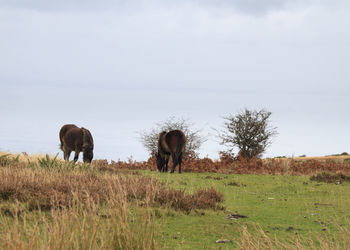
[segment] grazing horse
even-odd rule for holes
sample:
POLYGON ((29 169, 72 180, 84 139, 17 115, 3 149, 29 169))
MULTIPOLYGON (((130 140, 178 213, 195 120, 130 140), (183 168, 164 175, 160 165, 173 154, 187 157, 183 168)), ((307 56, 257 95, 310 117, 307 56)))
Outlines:
POLYGON ((185 134, 179 130, 171 130, 173 131, 166 132, 164 131, 159 134, 158 139, 158 151, 156 155, 157 167, 160 172, 168 172, 168 162, 171 155, 173 163, 171 173, 173 173, 177 165, 179 165, 179 173, 181 173, 181 165, 184 149, 185 151, 186 138, 185 134))
POLYGON ((75 151, 74 161, 78 161, 79 154, 82 150, 83 154, 83 161, 86 163, 91 163, 93 156, 93 151, 94 145, 92 136, 89 130, 85 128, 80 128, 75 125, 71 124, 65 124, 61 129, 59 133, 60 140, 61 144, 60 147, 64 154, 64 159, 69 162, 69 158, 72 151, 75 151))

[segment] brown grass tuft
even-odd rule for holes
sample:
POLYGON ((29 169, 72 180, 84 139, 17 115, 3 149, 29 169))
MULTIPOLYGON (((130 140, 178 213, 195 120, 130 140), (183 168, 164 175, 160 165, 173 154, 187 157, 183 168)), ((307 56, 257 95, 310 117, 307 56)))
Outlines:
POLYGON ((213 187, 208 189, 201 189, 191 195, 186 194, 184 190, 171 190, 161 191, 157 193, 155 197, 155 201, 162 205, 167 205, 178 210, 184 211, 188 213, 195 209, 206 209, 210 208, 215 209, 224 209, 217 204, 223 201, 223 195, 215 190, 213 187))
MULTIPOLYGON (((27 204, 30 209, 37 209, 46 210, 71 207, 77 199, 82 204, 105 204, 117 193, 123 194, 128 201, 134 201, 141 204, 147 204, 150 206, 168 206, 183 211, 187 213, 194 209, 208 209, 206 208, 219 209, 218 203, 223 201, 222 194, 213 189, 204 190, 200 190, 193 194, 188 194, 181 190, 170 189, 158 181, 150 177, 143 176, 117 175, 103 174, 104 170, 100 170, 106 168, 106 163, 94 166, 97 168, 83 170, 57 171, 55 169, 37 166, 37 168, 29 167, 23 163, 19 163, 15 165, 0 167, 0 201, 13 202, 23 202, 27 204)), ((113 163, 111 169, 115 169, 113 163)), ((118 167, 115 171, 120 171, 118 167)))
POLYGON ((310 179, 312 181, 322 182, 331 183, 340 184, 345 181, 350 181, 350 176, 339 173, 335 174, 324 172, 320 173, 319 173, 316 175, 311 176, 310 179))

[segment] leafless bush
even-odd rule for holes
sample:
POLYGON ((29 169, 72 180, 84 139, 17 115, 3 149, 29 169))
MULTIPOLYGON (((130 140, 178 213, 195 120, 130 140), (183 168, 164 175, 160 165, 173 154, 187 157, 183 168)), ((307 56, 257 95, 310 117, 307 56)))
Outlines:
POLYGON ((198 155, 198 151, 201 146, 206 140, 202 135, 200 135, 201 130, 196 130, 192 128, 194 126, 188 120, 181 118, 171 117, 163 122, 157 123, 155 128, 150 129, 152 130, 140 132, 140 140, 143 145, 152 156, 157 152, 158 138, 159 133, 163 131, 167 132, 171 130, 179 130, 183 131, 187 139, 184 157, 187 158, 194 158, 198 155))

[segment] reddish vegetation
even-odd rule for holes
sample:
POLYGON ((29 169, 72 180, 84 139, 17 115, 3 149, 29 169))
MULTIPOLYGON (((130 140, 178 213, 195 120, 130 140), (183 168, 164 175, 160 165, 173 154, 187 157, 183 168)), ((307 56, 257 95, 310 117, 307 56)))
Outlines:
POLYGON ((223 201, 223 195, 217 191, 213 187, 208 189, 201 189, 191 195, 186 194, 184 190, 169 190, 166 192, 162 191, 155 194, 156 199, 155 199, 158 203, 163 204, 167 204, 171 207, 175 209, 181 210, 187 213, 197 208, 204 209, 212 208, 215 209, 223 209, 223 207, 219 206, 218 203, 223 201))
MULTIPOLYGON (((210 172, 230 174, 277 174, 300 175, 310 175, 325 171, 334 172, 350 173, 350 162, 336 162, 331 160, 323 161, 325 162, 314 160, 300 161, 281 159, 272 159, 268 160, 254 159, 248 161, 240 157, 234 158, 222 152, 221 155, 220 160, 214 161, 209 158, 197 158, 183 161, 183 172, 210 172)), ((104 169, 108 171, 117 171, 121 169, 150 170, 157 171, 156 166, 155 157, 150 157, 147 162, 137 162, 133 161, 125 162, 120 161, 109 164, 105 160, 103 168, 101 165, 102 161, 95 161, 94 164, 99 165, 102 171, 104 169)), ((169 166, 171 166, 172 162, 169 162, 169 166)))
MULTIPOLYGON (((222 209, 218 204, 223 201, 223 195, 212 188, 199 190, 193 194, 189 194, 182 190, 178 190, 169 188, 155 179, 144 176, 112 175, 103 175, 97 172, 77 172, 73 171, 51 172, 44 169, 40 169, 34 170, 22 163, 8 165, 0 167, 0 202, 6 201, 11 202, 23 202, 28 204, 29 209, 48 209, 64 207, 69 207, 78 202, 83 205, 105 203, 109 202, 116 199, 134 201, 140 204, 147 204, 151 206, 156 206, 169 207, 189 213, 194 209, 222 209)), ((100 161, 96 168, 104 170, 106 162, 100 161)))

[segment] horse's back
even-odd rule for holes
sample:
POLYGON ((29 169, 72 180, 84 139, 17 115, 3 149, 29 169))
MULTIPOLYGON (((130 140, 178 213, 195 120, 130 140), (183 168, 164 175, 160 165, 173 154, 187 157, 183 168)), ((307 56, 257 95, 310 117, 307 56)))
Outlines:
POLYGON ((81 140, 81 129, 75 125, 73 124, 67 124, 63 126, 62 127, 59 134, 61 143, 61 149, 63 146, 73 148, 77 145, 77 140, 81 140))
POLYGON ((183 152, 185 148, 186 138, 185 134, 180 130, 174 130, 170 131, 166 134, 165 139, 167 145, 171 152, 175 152, 181 150, 179 151, 183 152))
POLYGON ((66 124, 65 126, 64 124, 60 130, 60 134, 59 132, 60 138, 62 138, 66 135, 69 130, 76 128, 79 128, 76 125, 72 124, 66 124))

